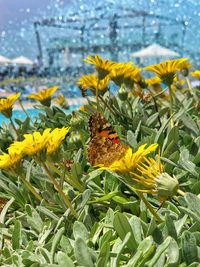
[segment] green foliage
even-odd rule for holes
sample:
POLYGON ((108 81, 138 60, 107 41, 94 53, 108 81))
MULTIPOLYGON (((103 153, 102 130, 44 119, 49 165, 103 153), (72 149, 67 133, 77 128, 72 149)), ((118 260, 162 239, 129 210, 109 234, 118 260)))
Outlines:
MULTIPOLYGON (((169 113, 169 106, 158 104, 158 111, 153 102, 146 103, 138 97, 126 97, 121 99, 117 96, 112 97, 106 92, 99 108, 91 99, 84 111, 76 111, 72 114, 67 114, 59 108, 54 106, 50 107, 37 106, 41 111, 33 124, 28 117, 25 121, 15 120, 18 133, 18 140, 22 140, 25 133, 31 133, 36 130, 41 131, 48 127, 53 128, 67 126, 71 126, 70 133, 63 142, 62 149, 62 158, 60 162, 50 162, 48 166, 53 176, 60 186, 76 214, 77 219, 73 214, 40 164, 26 157, 23 163, 26 179, 42 197, 41 202, 29 191, 20 178, 2 170, 0 174, 0 198, 6 202, 0 214, 0 266, 27 267, 51 267, 55 266, 64 267, 119 267, 174 267, 199 266, 200 258, 200 158, 200 133, 199 112, 194 99, 187 93, 177 92, 174 96, 174 117, 175 126, 171 128, 169 113), (87 159, 87 145, 89 137, 88 121, 90 116, 97 109, 104 114, 119 135, 121 140, 135 150, 142 144, 158 143, 162 161, 166 172, 178 179, 180 190, 188 193, 176 196, 161 204, 159 199, 151 195, 144 195, 142 200, 140 194, 131 189, 131 184, 117 174, 96 169, 89 165, 87 159), (154 215, 146 205, 146 201, 156 213, 154 215)), ((11 125, 3 125, 0 130, 0 146, 3 153, 16 137, 11 125)))

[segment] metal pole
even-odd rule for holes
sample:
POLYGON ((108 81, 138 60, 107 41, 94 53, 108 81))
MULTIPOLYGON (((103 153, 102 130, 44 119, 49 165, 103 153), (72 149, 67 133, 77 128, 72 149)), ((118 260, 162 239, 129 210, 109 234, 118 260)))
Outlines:
POLYGON ((37 44, 39 53, 38 56, 38 60, 39 66, 42 66, 43 64, 43 57, 41 43, 40 37, 38 29, 38 23, 36 22, 34 22, 34 26, 36 37, 37 44))
POLYGON ((109 34, 110 40, 110 49, 111 59, 115 61, 118 61, 118 48, 117 31, 117 26, 118 28, 117 21, 117 16, 115 13, 113 17, 112 18, 112 19, 109 24, 110 28, 110 36, 109 34))

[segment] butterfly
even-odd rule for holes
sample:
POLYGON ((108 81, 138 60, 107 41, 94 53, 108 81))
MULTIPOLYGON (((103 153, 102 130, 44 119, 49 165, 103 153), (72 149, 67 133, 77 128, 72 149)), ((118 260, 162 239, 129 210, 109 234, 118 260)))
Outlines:
POLYGON ((96 166, 94 165, 104 164, 102 165, 107 166, 109 165, 116 160, 117 160, 123 156, 127 149, 126 145, 122 144, 117 133, 113 130, 111 125, 110 124, 101 113, 97 112, 91 116, 89 120, 90 140, 88 146, 87 153, 87 157, 90 164, 96 166))

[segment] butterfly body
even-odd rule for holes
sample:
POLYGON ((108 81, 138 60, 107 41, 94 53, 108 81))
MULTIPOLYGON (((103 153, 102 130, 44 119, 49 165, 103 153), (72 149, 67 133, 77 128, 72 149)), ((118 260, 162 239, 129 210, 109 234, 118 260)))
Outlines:
POLYGON ((91 117, 89 121, 90 137, 90 141, 88 147, 88 160, 91 165, 101 165, 99 164, 108 165, 110 164, 114 161, 118 159, 124 154, 127 149, 126 145, 122 144, 117 133, 113 130, 110 124, 100 113, 96 112, 91 117))

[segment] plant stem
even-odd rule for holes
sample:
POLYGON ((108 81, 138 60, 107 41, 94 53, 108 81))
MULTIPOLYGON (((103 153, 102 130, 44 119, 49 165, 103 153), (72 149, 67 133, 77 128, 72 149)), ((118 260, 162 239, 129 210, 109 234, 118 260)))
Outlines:
POLYGON ((152 97, 154 104, 155 110, 158 114, 158 121, 161 128, 162 125, 160 115, 158 110, 158 106, 155 98, 152 92, 149 90, 150 93, 152 97))
POLYGON ((18 136, 18 132, 11 117, 9 119, 12 126, 14 130, 14 133, 15 131, 17 138, 18 136))
POLYGON ((37 192, 31 184, 24 178, 22 174, 20 174, 19 177, 22 181, 29 191, 31 191, 34 196, 41 202, 43 199, 37 192))
POLYGON ((18 101, 23 111, 30 120, 33 124, 33 122, 31 118, 25 109, 21 100, 19 98, 18 101))
POLYGON ((58 192, 62 198, 65 204, 70 210, 76 219, 78 218, 78 216, 71 203, 67 196, 66 196, 60 186, 55 179, 45 163, 43 163, 43 167, 51 180, 55 187, 58 192))
POLYGON ((142 200, 148 209, 151 213, 157 220, 159 223, 162 223, 163 221, 159 216, 157 212, 155 211, 151 205, 146 199, 142 193, 138 192, 137 193, 138 195, 142 200))
POLYGON ((168 88, 169 88, 170 102, 170 114, 171 120, 170 118, 171 128, 175 127, 174 126, 173 113, 173 95, 171 87, 171 85, 169 85, 168 88))
MULTIPOLYGON (((78 192, 82 192, 84 191, 84 187, 77 181, 74 181, 74 179, 68 175, 66 171, 64 173, 64 180, 68 183, 73 187, 77 189, 78 190, 80 191, 78 192)), ((61 171, 59 170, 58 169, 55 165, 50 162, 48 162, 49 167, 61 177, 63 176, 61 171)), ((59 167, 63 169, 64 168, 62 164, 59 164, 59 167)))
POLYGON ((184 196, 186 195, 186 193, 179 189, 178 188, 177 192, 179 195, 184 196))
POLYGON ((99 95, 99 85, 100 81, 98 77, 98 80, 96 90, 96 97, 97 109, 98 111, 99 105, 99 97, 98 99, 99 95))
POLYGON ((188 87, 189 90, 192 95, 194 95, 191 84, 188 77, 185 77, 188 87))
POLYGON ((117 115, 115 113, 107 103, 100 94, 99 97, 101 101, 102 101, 105 106, 106 107, 107 107, 110 112, 114 115, 117 115))

